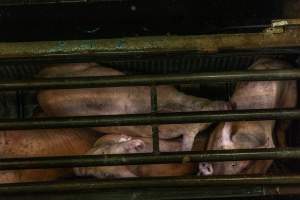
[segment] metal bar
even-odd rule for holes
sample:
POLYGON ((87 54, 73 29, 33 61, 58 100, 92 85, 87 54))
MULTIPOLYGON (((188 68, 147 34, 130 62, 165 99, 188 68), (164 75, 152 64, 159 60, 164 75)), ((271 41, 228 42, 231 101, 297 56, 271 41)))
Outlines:
POLYGON ((32 42, 0 43, 0 60, 5 61, 30 60, 41 60, 70 59, 75 59, 87 57, 90 58, 104 58, 108 56, 113 56, 117 58, 124 56, 133 56, 136 58, 138 54, 155 54, 178 53, 182 52, 210 53, 234 51, 241 51, 255 49, 291 48, 300 47, 300 29, 296 29, 287 30, 282 33, 276 34, 266 32, 262 33, 223 34, 211 35, 185 36, 163 36, 141 37, 106 39, 92 40, 54 41, 32 42))
MULTIPOLYGON (((162 199, 166 200, 183 199, 208 199, 223 198, 246 197, 260 197, 274 195, 300 195, 300 187, 296 185, 268 185, 266 186, 231 186, 203 187, 180 187, 180 189, 172 187, 154 188, 147 188, 147 190, 141 189, 132 188, 128 189, 116 189, 94 190, 90 190, 87 192, 79 192, 47 193, 35 193, 34 196, 36 199, 59 200, 64 200, 68 199, 77 200, 87 199, 92 200, 114 200, 124 199, 145 200, 162 199)), ((1 200, 32 200, 32 195, 24 195, 21 193, 16 194, 5 194, 1 196, 1 200)))
MULTIPOLYGON (((157 125, 152 125, 152 136, 153 148, 153 152, 157 154, 158 154, 160 150, 159 149, 159 130, 157 125)), ((151 89, 151 110, 152 114, 156 114, 157 112, 157 90, 155 86, 152 86, 151 89)))
POLYGON ((213 177, 215 176, 201 177, 180 177, 176 178, 172 177, 164 178, 166 177, 158 178, 132 178, 124 179, 102 180, 83 181, 61 182, 30 183, 20 184, 4 184, 0 185, 0 194, 15 193, 24 193, 28 192, 32 193, 41 192, 59 192, 74 191, 72 192, 97 190, 106 189, 119 189, 136 188, 134 189, 144 188, 142 189, 157 187, 198 187, 221 186, 227 186, 270 185, 278 185, 282 186, 289 185, 295 185, 299 186, 300 182, 300 175, 272 176, 266 176, 256 175, 254 176, 221 176, 213 177))
POLYGON ((75 128, 88 127, 96 127, 119 126, 141 125, 164 124, 175 124, 196 123, 228 121, 254 121, 261 120, 300 119, 300 109, 254 109, 252 110, 217 111, 194 112, 180 113, 170 113, 148 114, 115 115, 95 116, 69 117, 48 118, 26 119, 16 120, 18 119, 4 119, 0 120, 0 130, 11 130, 34 129, 42 129, 65 128, 71 127, 75 128))
POLYGON ((180 74, 156 75, 138 75, 116 76, 87 77, 58 78, 51 78, 27 80, 5 81, 0 81, 0 90, 8 90, 49 89, 63 89, 86 88, 109 87, 134 86, 149 85, 157 85, 180 84, 185 84, 199 82, 207 82, 211 81, 220 82, 254 81, 288 80, 300 78, 300 69, 285 69, 281 70, 252 70, 206 73, 180 74))
MULTIPOLYGON (((34 193, 34 199, 60 200, 64 200, 68 199, 77 200, 81 200, 85 199, 92 200, 118 200, 123 199, 146 200, 154 200, 152 199, 160 200, 189 199, 202 199, 226 197, 254 197, 265 196, 265 187, 261 186, 249 186, 245 187, 237 186, 225 187, 180 187, 180 189, 176 188, 169 187, 165 188, 147 188, 147 190, 141 189, 129 188, 131 189, 116 189, 118 188, 111 189, 99 190, 84 192, 43 193, 34 193)), ((32 200, 32 196, 18 193, 19 194, 7 195, 1 195, 1 200, 32 200)), ((278 190, 282 188, 282 186, 278 186, 278 190)), ((274 186, 268 186, 272 188, 274 186)))
POLYGON ((0 170, 34 169, 52 168, 73 167, 102 166, 130 165, 149 164, 181 163, 202 162, 230 161, 241 160, 259 160, 292 159, 300 159, 300 148, 273 148, 269 149, 250 149, 214 151, 196 152, 183 152, 161 153, 157 155, 155 154, 139 154, 105 155, 93 155, 75 156, 53 157, 43 157, 21 158, 0 158, 0 170))

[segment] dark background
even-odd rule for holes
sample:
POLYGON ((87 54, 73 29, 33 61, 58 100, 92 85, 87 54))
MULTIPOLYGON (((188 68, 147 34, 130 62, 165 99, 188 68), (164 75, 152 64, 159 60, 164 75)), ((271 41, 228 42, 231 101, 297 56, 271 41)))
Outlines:
MULTIPOLYGON (((134 36, 163 35, 167 34, 176 35, 206 34, 238 31, 235 29, 228 29, 228 27, 234 26, 257 25, 269 24, 272 19, 281 18, 283 0, 253 0, 249 1, 233 0, 167 0, 160 1, 132 0, 114 1, 116 0, 90 4, 85 3, 79 4, 58 4, 35 6, 9 6, 0 8, 0 41, 26 41, 47 40, 70 39, 107 38, 113 37, 134 36)), ((256 29, 242 29, 241 31, 253 31, 256 29)))

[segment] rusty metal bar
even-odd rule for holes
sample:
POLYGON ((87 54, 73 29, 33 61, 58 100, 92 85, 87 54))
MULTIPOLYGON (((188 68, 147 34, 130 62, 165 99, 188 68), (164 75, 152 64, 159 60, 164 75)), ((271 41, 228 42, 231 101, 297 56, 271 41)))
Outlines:
POLYGON ((12 61, 28 59, 33 60, 76 59, 84 57, 95 58, 103 58, 109 56, 121 57, 122 55, 138 57, 136 55, 147 54, 155 54, 166 55, 166 53, 183 52, 193 52, 206 54, 219 52, 238 51, 257 49, 292 48, 300 47, 300 29, 293 29, 285 30, 284 32, 275 34, 271 32, 255 33, 229 34, 206 35, 190 36, 165 36, 143 37, 122 38, 110 39, 88 40, 58 41, 28 42, 8 43, 0 43, 0 60, 5 61, 12 60, 12 61))
POLYGON ((34 129, 41 129, 64 128, 72 127, 76 128, 87 127, 92 127, 123 126, 136 125, 169 124, 201 123, 227 121, 252 121, 261 120, 300 119, 300 109, 254 109, 252 110, 217 111, 177 113, 142 114, 120 115, 90 116, 74 117, 43 118, 31 119, 24 119, 20 120, 14 119, 4 119, 0 120, 0 130, 11 130, 34 129))
POLYGON ((300 175, 272 176, 266 176, 256 175, 254 176, 238 176, 196 177, 180 177, 176 178, 172 177, 164 178, 166 177, 158 178, 139 178, 121 179, 105 180, 97 181, 99 180, 85 181, 59 182, 29 183, 21 184, 4 184, 0 185, 0 193, 2 194, 15 193, 13 194, 20 193, 55 192, 65 192, 69 191, 75 192, 108 189, 122 189, 133 188, 137 189, 142 188, 149 188, 158 187, 162 188, 173 187, 193 187, 226 186, 256 186, 265 185, 266 192, 264 192, 265 195, 274 193, 275 187, 271 188, 272 186, 278 185, 277 187, 289 186, 291 185, 300 187, 300 175))
MULTIPOLYGON (((160 150, 159 149, 159 130, 158 126, 154 124, 153 126, 152 124, 152 135, 153 151, 154 153, 158 154, 160 150)), ((157 90, 155 86, 152 86, 151 89, 151 110, 152 114, 156 114, 157 112, 157 90)))
POLYGON ((52 157, 43 157, 21 158, 0 158, 0 170, 34 169, 52 168, 73 167, 102 166, 128 165, 151 164, 180 163, 225 161, 248 160, 259 160, 292 159, 300 159, 300 148, 273 148, 269 149, 252 149, 230 150, 214 150, 202 152, 177 152, 154 154, 139 154, 105 155, 94 155, 74 156, 52 157))
POLYGON ((204 73, 182 74, 154 75, 138 75, 116 76, 88 77, 56 78, 35 79, 27 80, 4 81, 0 81, 0 90, 14 90, 43 89, 60 89, 87 88, 110 87, 132 86, 151 85, 185 84, 199 82, 207 82, 211 81, 218 82, 226 82, 249 81, 259 81, 282 80, 300 79, 300 69, 284 69, 282 70, 264 70, 230 71, 224 72, 204 73))

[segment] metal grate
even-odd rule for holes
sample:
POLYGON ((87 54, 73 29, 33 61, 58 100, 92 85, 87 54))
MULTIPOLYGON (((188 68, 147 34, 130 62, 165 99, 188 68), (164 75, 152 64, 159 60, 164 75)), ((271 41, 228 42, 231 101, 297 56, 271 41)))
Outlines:
MULTIPOLYGON (((300 159, 300 148, 256 149, 196 152, 166 153, 159 153, 159 145, 157 124, 168 124, 200 122, 281 119, 300 119, 300 109, 281 109, 251 110, 178 113, 157 113, 157 101, 156 86, 163 84, 181 85, 198 83, 199 88, 212 86, 221 81, 223 96, 229 96, 231 86, 237 81, 280 80, 300 79, 300 69, 255 71, 241 70, 246 68, 256 59, 261 56, 281 57, 285 59, 294 60, 298 57, 299 53, 295 45, 289 37, 287 48, 279 48, 284 42, 280 36, 273 36, 278 38, 277 46, 265 39, 255 51, 252 44, 247 46, 250 50, 246 53, 242 43, 237 44, 237 51, 226 53, 204 54, 205 48, 198 51, 194 51, 196 47, 193 42, 200 40, 196 37, 178 39, 183 43, 173 44, 178 38, 163 38, 169 41, 157 42, 158 37, 152 38, 137 39, 133 42, 137 46, 127 45, 135 39, 122 40, 126 44, 119 50, 111 44, 121 40, 106 40, 86 43, 98 45, 73 50, 76 42, 65 42, 61 49, 47 49, 55 43, 43 43, 45 48, 34 51, 41 43, 34 43, 12 44, 10 49, 0 55, 1 61, 8 62, 32 61, 36 65, 18 65, 0 68, 7 79, 0 82, 0 91, 5 92, 2 107, 9 107, 7 102, 17 105, 14 111, 19 118, 0 120, 0 130, 19 129, 32 129, 74 127, 145 125, 152 125, 154 153, 148 154, 108 155, 27 158, 0 158, 0 170, 29 169, 38 169, 64 167, 102 166, 133 164, 168 163, 210 161, 280 159, 300 159), (26 100, 31 101, 34 94, 26 93, 41 89, 106 87, 117 86, 136 86, 139 85, 151 85, 151 113, 146 114, 104 116, 45 118, 32 119, 26 117, 30 111, 25 111, 26 100), (111 65, 126 72, 130 71, 132 75, 115 77, 101 77, 67 78, 33 79, 35 73, 45 65, 39 64, 42 60, 48 62, 53 59, 58 62, 66 57, 66 63, 78 55, 86 54, 88 48, 94 54, 87 59, 111 65), (188 43, 192 47, 184 49, 188 43), (6 100, 11 94, 13 99, 6 100), (140 75, 145 73, 149 75, 140 75)), ((160 196, 168 199, 173 198, 177 187, 195 196, 182 192, 178 193, 182 199, 190 198, 256 196, 264 196, 280 194, 299 194, 300 175, 266 175, 264 176, 236 176, 198 177, 150 178, 114 180, 78 180, 58 182, 15 184, 0 185, 0 194, 27 194, 65 192, 75 192, 104 191, 104 196, 114 189, 123 193, 134 199, 142 199, 152 198, 164 189, 172 188, 170 194, 160 196), (130 188, 136 188, 137 193, 131 193, 130 188), (142 189, 148 194, 139 196, 142 189), (213 192, 219 187, 221 191, 213 192), (156 193, 154 188, 159 188, 156 193)), ((0 49, 8 46, 8 44, 0 44, 0 49)), ((221 44, 216 50, 223 51, 221 44)), ((258 34, 258 38, 266 38, 258 34)), ((218 41, 218 37, 210 36, 218 41)), ((228 48, 229 42, 224 44, 228 48)), ((31 103, 32 108, 36 105, 31 103)), ((115 198, 121 197, 116 194, 115 198)))

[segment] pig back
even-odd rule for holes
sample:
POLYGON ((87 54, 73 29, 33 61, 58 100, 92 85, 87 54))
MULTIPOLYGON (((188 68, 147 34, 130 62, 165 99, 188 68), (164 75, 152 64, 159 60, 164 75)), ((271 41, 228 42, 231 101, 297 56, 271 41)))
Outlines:
MULTIPOLYGON (((296 81, 290 80, 285 81, 259 81, 239 82, 236 86, 234 93, 230 100, 236 109, 260 109, 281 108, 294 107, 296 103, 297 99, 297 93, 296 89, 297 85, 296 81)), ((284 61, 275 59, 264 58, 259 60, 249 67, 249 70, 271 70, 284 69, 291 68, 290 64, 284 61)))
MULTIPOLYGON (((31 157, 56 156, 81 155, 85 154, 92 146, 97 139, 94 134, 84 130, 76 129, 60 129, 54 130, 49 129, 45 130, 33 130, 11 131, 4 131, 0 132, 0 154, 2 158, 31 157)), ((58 177, 65 176, 72 173, 72 169, 42 169, 40 170, 23 170, 1 171, 0 174, 0 183, 9 183, 33 181, 48 181, 57 179, 58 177)))

